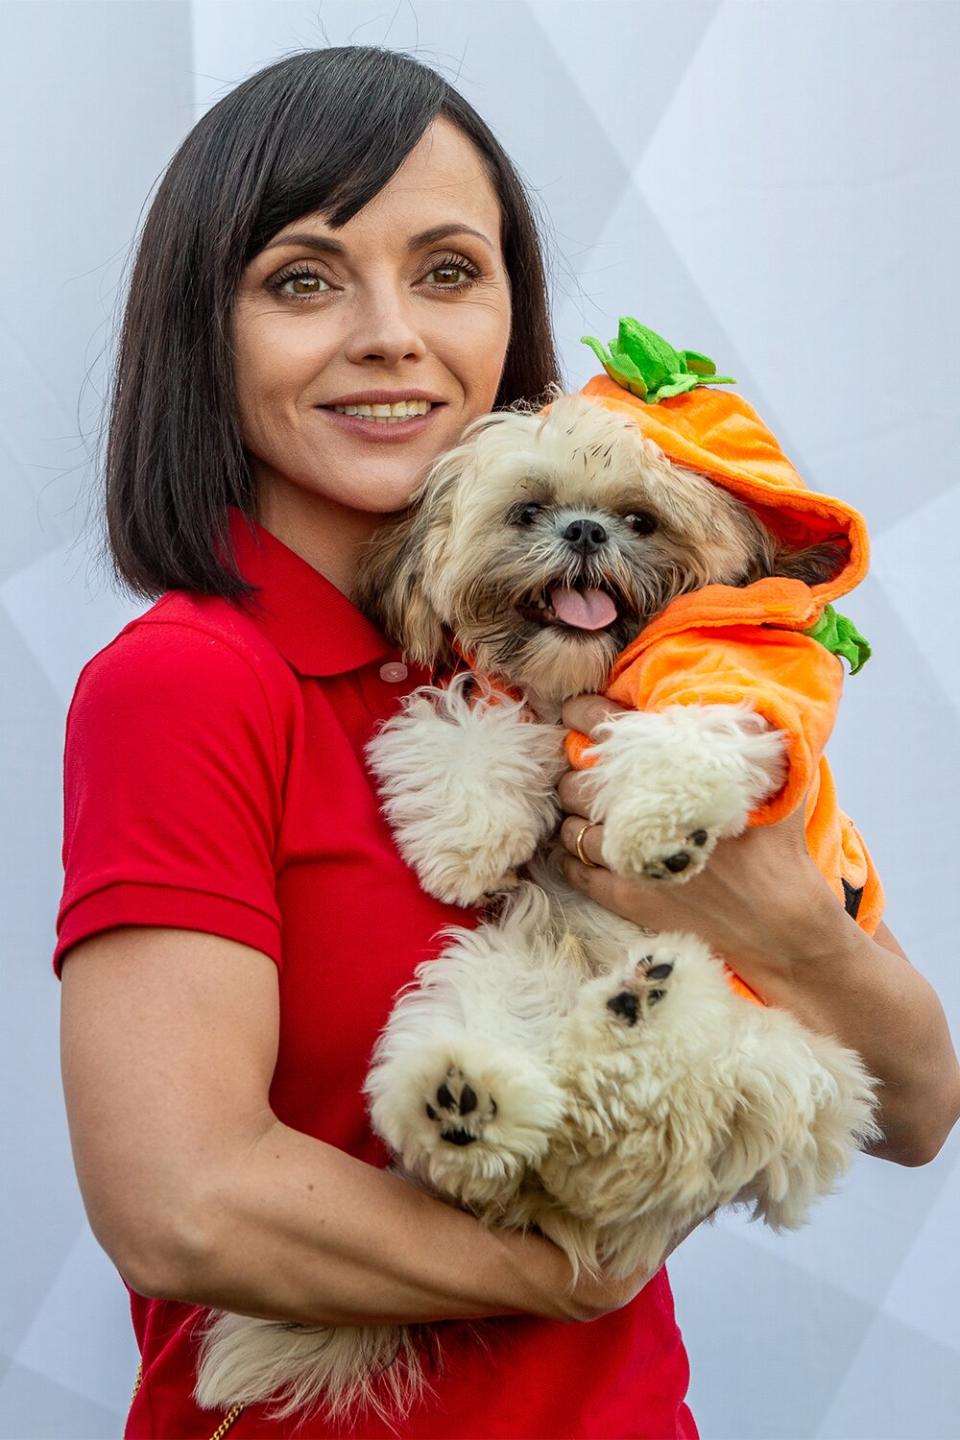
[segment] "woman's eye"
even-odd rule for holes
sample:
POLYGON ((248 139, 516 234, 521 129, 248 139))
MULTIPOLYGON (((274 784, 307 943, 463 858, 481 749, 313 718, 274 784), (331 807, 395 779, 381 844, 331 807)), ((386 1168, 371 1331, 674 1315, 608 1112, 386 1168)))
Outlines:
POLYGON ((522 526, 531 526, 543 507, 539 503, 530 502, 515 508, 511 515, 511 523, 522 526))
POLYGON ((332 288, 321 276, 309 271, 298 271, 292 273, 288 272, 275 278, 271 286, 275 291, 283 295, 295 298, 309 298, 332 288))
POLYGON ((438 288, 457 290, 466 288, 479 278, 479 272, 474 265, 464 258, 452 257, 436 265, 423 277, 426 282, 438 288))
POLYGON ((653 533, 657 528, 657 521, 655 517, 645 512, 633 512, 625 516, 625 522, 636 534, 645 535, 653 533))

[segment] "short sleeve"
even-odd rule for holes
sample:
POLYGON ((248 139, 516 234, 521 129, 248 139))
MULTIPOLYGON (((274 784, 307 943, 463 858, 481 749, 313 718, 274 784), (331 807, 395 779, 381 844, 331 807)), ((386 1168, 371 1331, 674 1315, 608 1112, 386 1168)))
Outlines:
POLYGON ((244 943, 280 962, 280 915, 277 903, 274 858, 282 809, 283 729, 260 674, 248 657, 222 638, 182 623, 139 623, 127 629, 88 665, 80 677, 68 717, 65 748, 64 889, 57 924, 56 971, 69 948, 101 931, 129 924, 203 930, 244 943))

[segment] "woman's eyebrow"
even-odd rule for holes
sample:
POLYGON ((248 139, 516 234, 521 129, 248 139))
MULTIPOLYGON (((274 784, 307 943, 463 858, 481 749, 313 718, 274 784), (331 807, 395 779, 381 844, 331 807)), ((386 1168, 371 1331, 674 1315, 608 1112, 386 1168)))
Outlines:
POLYGON ((468 234, 483 241, 492 248, 492 243, 488 237, 481 232, 469 226, 459 223, 452 223, 434 227, 411 237, 408 243, 408 249, 413 250, 431 244, 455 234, 468 234))
MULTIPOLYGON (((308 231, 300 231, 282 234, 267 243, 263 250, 292 246, 308 248, 320 253, 346 254, 346 248, 340 241, 308 231)), ((412 251, 456 234, 465 234, 474 236, 493 248, 490 239, 481 232, 459 222, 436 226, 412 236, 407 243, 408 250, 412 251)))

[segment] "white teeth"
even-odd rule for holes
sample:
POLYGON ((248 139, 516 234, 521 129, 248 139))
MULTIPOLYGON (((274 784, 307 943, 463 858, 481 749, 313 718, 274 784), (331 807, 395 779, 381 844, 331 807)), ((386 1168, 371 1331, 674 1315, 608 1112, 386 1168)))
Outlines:
POLYGON ((387 404, 335 405, 331 407, 338 413, 369 419, 389 422, 427 414, 432 407, 431 402, 418 399, 409 399, 387 404))

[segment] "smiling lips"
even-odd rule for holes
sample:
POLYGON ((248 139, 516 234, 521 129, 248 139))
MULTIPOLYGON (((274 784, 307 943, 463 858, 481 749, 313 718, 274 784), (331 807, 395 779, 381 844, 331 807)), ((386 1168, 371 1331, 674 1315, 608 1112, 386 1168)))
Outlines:
POLYGON ((405 420, 412 417, 425 415, 433 408, 430 401, 418 399, 404 399, 393 403, 334 405, 327 407, 340 414, 388 423, 405 420))
POLYGON ((343 396, 340 400, 315 407, 330 418, 337 428, 366 440, 376 442, 395 442, 414 439, 431 426, 434 415, 443 409, 445 402, 439 397, 416 391, 411 394, 401 395, 387 391, 373 391, 343 396))

